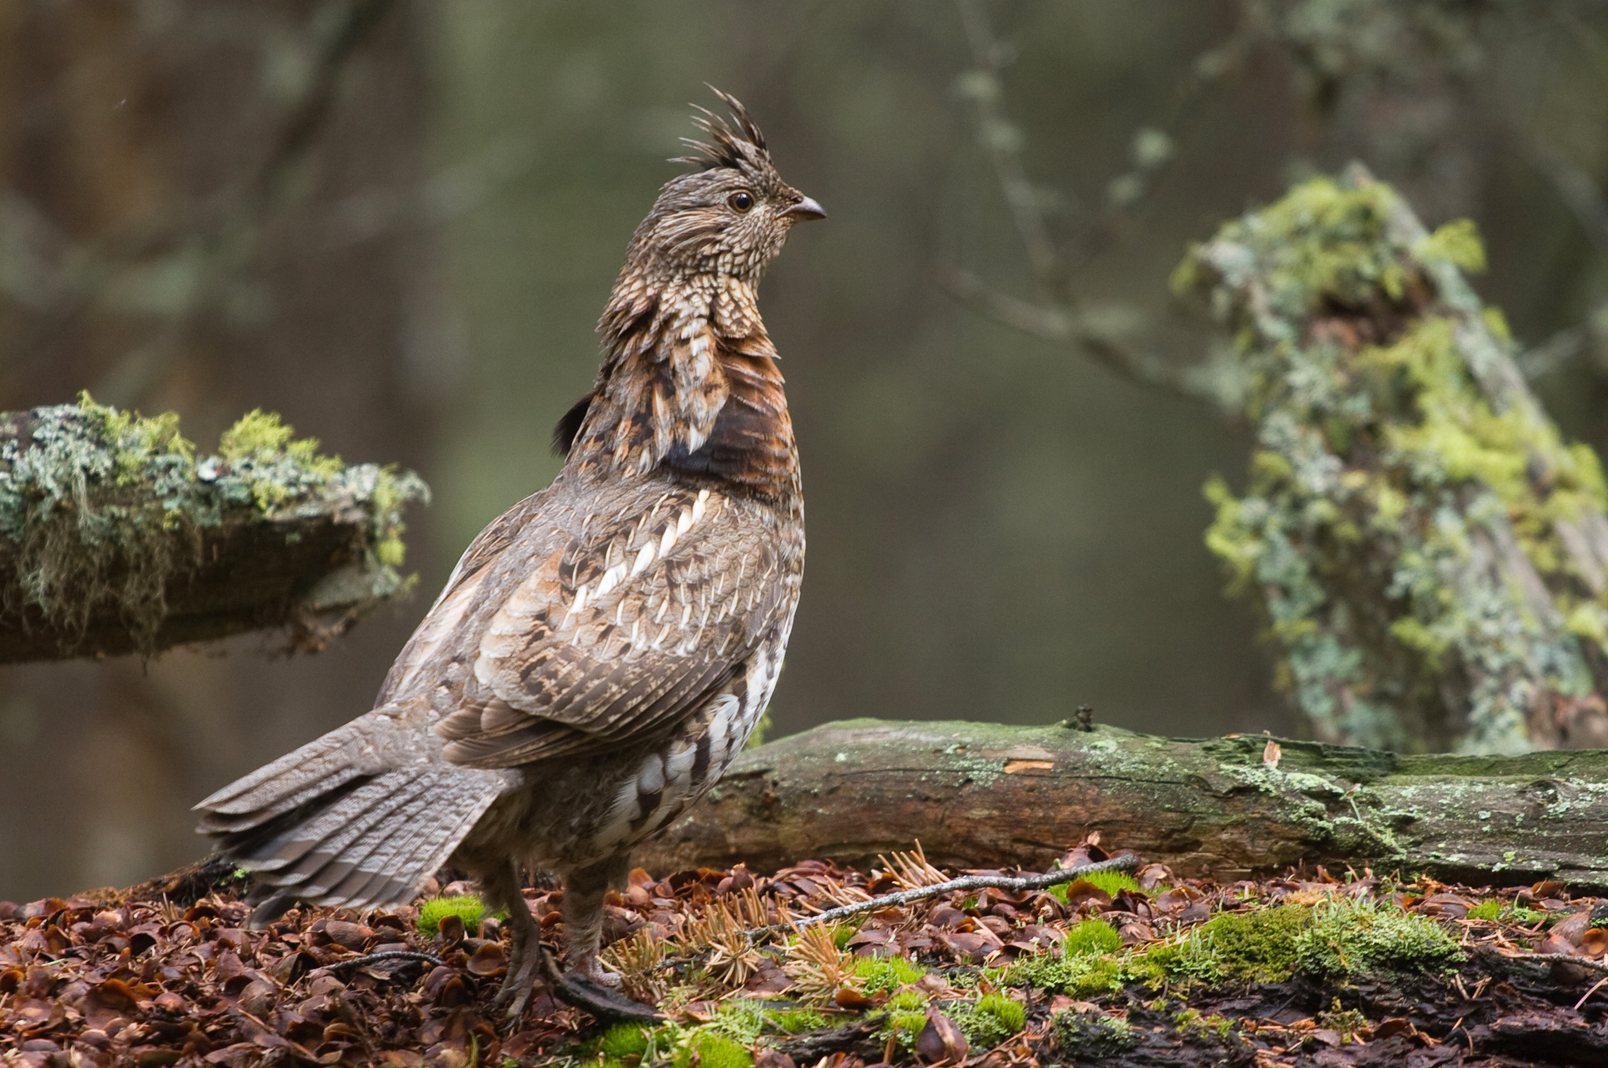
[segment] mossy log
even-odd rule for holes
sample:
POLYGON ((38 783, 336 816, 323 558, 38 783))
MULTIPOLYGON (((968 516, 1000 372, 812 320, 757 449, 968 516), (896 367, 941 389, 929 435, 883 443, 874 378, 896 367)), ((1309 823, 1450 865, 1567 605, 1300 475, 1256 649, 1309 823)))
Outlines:
POLYGON ((1395 192, 1355 166, 1340 183, 1320 178, 1300 185, 1280 202, 1230 223, 1191 253, 1173 279, 1176 290, 1202 295, 1234 335, 1212 367, 1225 400, 1251 420, 1257 439, 1246 490, 1236 496, 1220 478, 1206 489, 1218 512, 1206 541, 1231 569, 1231 589, 1256 604, 1280 658, 1278 676, 1321 740, 1402 749, 1520 752, 1532 748, 1587 748, 1608 745, 1608 493, 1599 459, 1587 445, 1567 442, 1524 382, 1501 312, 1483 305, 1461 272, 1483 268, 1484 254, 1472 224, 1462 219, 1430 233, 1395 192))
POLYGON ((170 415, 147 420, 95 404, 86 397, 81 403, 0 414, 0 663, 139 653, 260 629, 283 629, 292 648, 316 650, 369 609, 410 585, 396 570, 402 559, 400 508, 428 491, 416 477, 370 464, 350 467, 317 453, 314 439, 297 441, 277 417, 254 411, 223 436, 218 454, 198 460, 170 415))
POLYGON ((898 722, 861 719, 832 723, 744 752, 707 797, 647 848, 640 861, 652 872, 744 862, 766 871, 809 856, 859 864, 919 839, 929 860, 971 869, 1017 863, 1038 869, 1095 830, 1111 848, 1131 849, 1184 875, 1233 879, 1304 863, 1418 873, 1479 884, 1516 884, 1552 877, 1585 887, 1608 887, 1608 751, 1547 752, 1513 756, 1401 755, 1382 751, 1279 739, 1277 763, 1266 758, 1267 736, 1184 739, 1149 736, 1114 728, 1030 727, 961 722, 898 722))

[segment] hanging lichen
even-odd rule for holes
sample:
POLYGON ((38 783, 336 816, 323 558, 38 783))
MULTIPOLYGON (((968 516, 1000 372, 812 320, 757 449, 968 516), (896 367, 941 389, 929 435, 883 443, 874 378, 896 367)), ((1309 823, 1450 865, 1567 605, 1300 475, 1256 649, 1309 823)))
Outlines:
POLYGON ((1205 539, 1231 572, 1230 591, 1258 603, 1279 659, 1277 674, 1321 739, 1377 746, 1511 752, 1534 746, 1601 744, 1608 665, 1608 609, 1604 600, 1604 564, 1608 562, 1608 496, 1599 462, 1588 446, 1565 443, 1517 375, 1501 314, 1482 307, 1457 270, 1483 268, 1484 253, 1471 223, 1461 219, 1428 235, 1392 190, 1358 172, 1346 187, 1325 178, 1304 183, 1275 205, 1226 225, 1213 240, 1194 248, 1174 276, 1175 289, 1204 294, 1235 340, 1217 365, 1257 432, 1246 493, 1236 496, 1218 476, 1205 489, 1218 514, 1205 539))
POLYGON ((318 455, 316 439, 298 439, 275 415, 252 411, 224 434, 218 454, 197 461, 193 444, 181 437, 174 413, 147 418, 97 404, 85 393, 79 403, 0 415, 0 536, 14 575, 4 588, 4 609, 15 614, 29 608, 70 638, 83 631, 93 611, 106 604, 115 605, 137 648, 148 650, 167 613, 166 593, 174 579, 198 566, 204 531, 243 516, 279 519, 344 501, 368 514, 365 581, 380 597, 407 585, 395 570, 403 562, 401 508, 409 500, 427 498, 427 488, 415 475, 371 464, 345 467, 338 458, 318 455))

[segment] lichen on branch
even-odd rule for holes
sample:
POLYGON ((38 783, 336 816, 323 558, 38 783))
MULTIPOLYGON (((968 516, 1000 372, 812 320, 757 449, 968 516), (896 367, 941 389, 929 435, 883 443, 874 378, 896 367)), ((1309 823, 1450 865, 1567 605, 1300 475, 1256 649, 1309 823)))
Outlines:
POLYGON ((1234 339, 1219 355, 1216 372, 1257 431, 1246 491, 1237 495, 1220 476, 1205 486, 1217 513, 1206 543, 1228 566, 1231 591, 1257 604, 1279 657, 1278 676, 1322 740, 1395 748, 1502 752, 1608 744, 1608 709, 1601 696, 1608 681, 1608 496, 1599 459, 1587 445, 1567 442, 1524 385, 1500 311, 1483 306, 1460 272, 1484 268, 1484 252, 1471 221, 1457 220, 1429 234, 1392 189, 1355 167, 1343 183, 1320 177, 1299 185, 1278 203, 1225 225, 1213 239, 1193 248, 1173 277, 1176 291, 1203 296, 1234 339))
POLYGON ((0 660, 100 652, 152 652, 168 643, 297 621, 336 607, 346 616, 409 586, 397 570, 403 560, 401 509, 410 501, 427 499, 428 490, 415 474, 370 464, 347 467, 336 457, 319 455, 317 439, 299 439, 277 416, 253 410, 224 434, 217 454, 198 459, 172 413, 149 418, 97 404, 85 393, 78 403, 0 414, 0 584, 0 632, 27 632, 31 637, 16 644, 28 654, 8 655, 0 639, 0 660), (239 576, 238 589, 207 589, 206 573, 221 565, 239 576), (171 628, 175 596, 194 601, 195 621, 171 628), (272 555, 282 546, 288 554, 276 579, 272 555), (248 567, 228 555, 234 551, 254 553, 248 567), (54 636, 55 654, 40 644, 41 632, 54 636), (314 535, 335 543, 298 545, 314 535), (126 632, 122 640, 104 632, 119 628, 126 632))

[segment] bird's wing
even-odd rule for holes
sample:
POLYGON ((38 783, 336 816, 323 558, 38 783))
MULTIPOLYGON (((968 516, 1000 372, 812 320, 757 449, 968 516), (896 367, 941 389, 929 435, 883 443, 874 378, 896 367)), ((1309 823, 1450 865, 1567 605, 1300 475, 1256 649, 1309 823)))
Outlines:
MULTIPOLYGON (((733 682, 734 675, 784 609, 778 550, 755 510, 708 489, 668 488, 648 507, 625 501, 617 515, 594 514, 564 543, 551 543, 523 564, 484 580, 502 585, 497 606, 477 631, 478 646, 470 653, 458 706, 437 725, 448 761, 480 768, 510 767, 534 760, 595 751, 660 727, 698 707, 733 682)), ((506 552, 520 556, 523 544, 516 539, 506 552)))
POLYGON ((491 567, 541 512, 552 492, 550 487, 529 496, 497 517, 477 535, 463 553, 435 602, 394 662, 381 686, 376 707, 392 702, 417 678, 419 672, 456 632, 474 603, 491 567))

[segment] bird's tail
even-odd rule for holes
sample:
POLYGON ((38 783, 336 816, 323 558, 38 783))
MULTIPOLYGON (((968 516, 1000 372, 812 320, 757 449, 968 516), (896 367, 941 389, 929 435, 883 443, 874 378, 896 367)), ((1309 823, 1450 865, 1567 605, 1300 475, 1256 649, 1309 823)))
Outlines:
POLYGON ((439 869, 506 785, 501 775, 422 759, 397 767, 376 766, 373 747, 361 743, 372 727, 363 716, 219 790, 194 807, 203 813, 197 831, 213 838, 219 850, 254 875, 260 885, 251 898, 260 902, 251 917, 251 926, 264 926, 300 899, 315 904, 375 907, 410 901, 422 880, 439 869))

